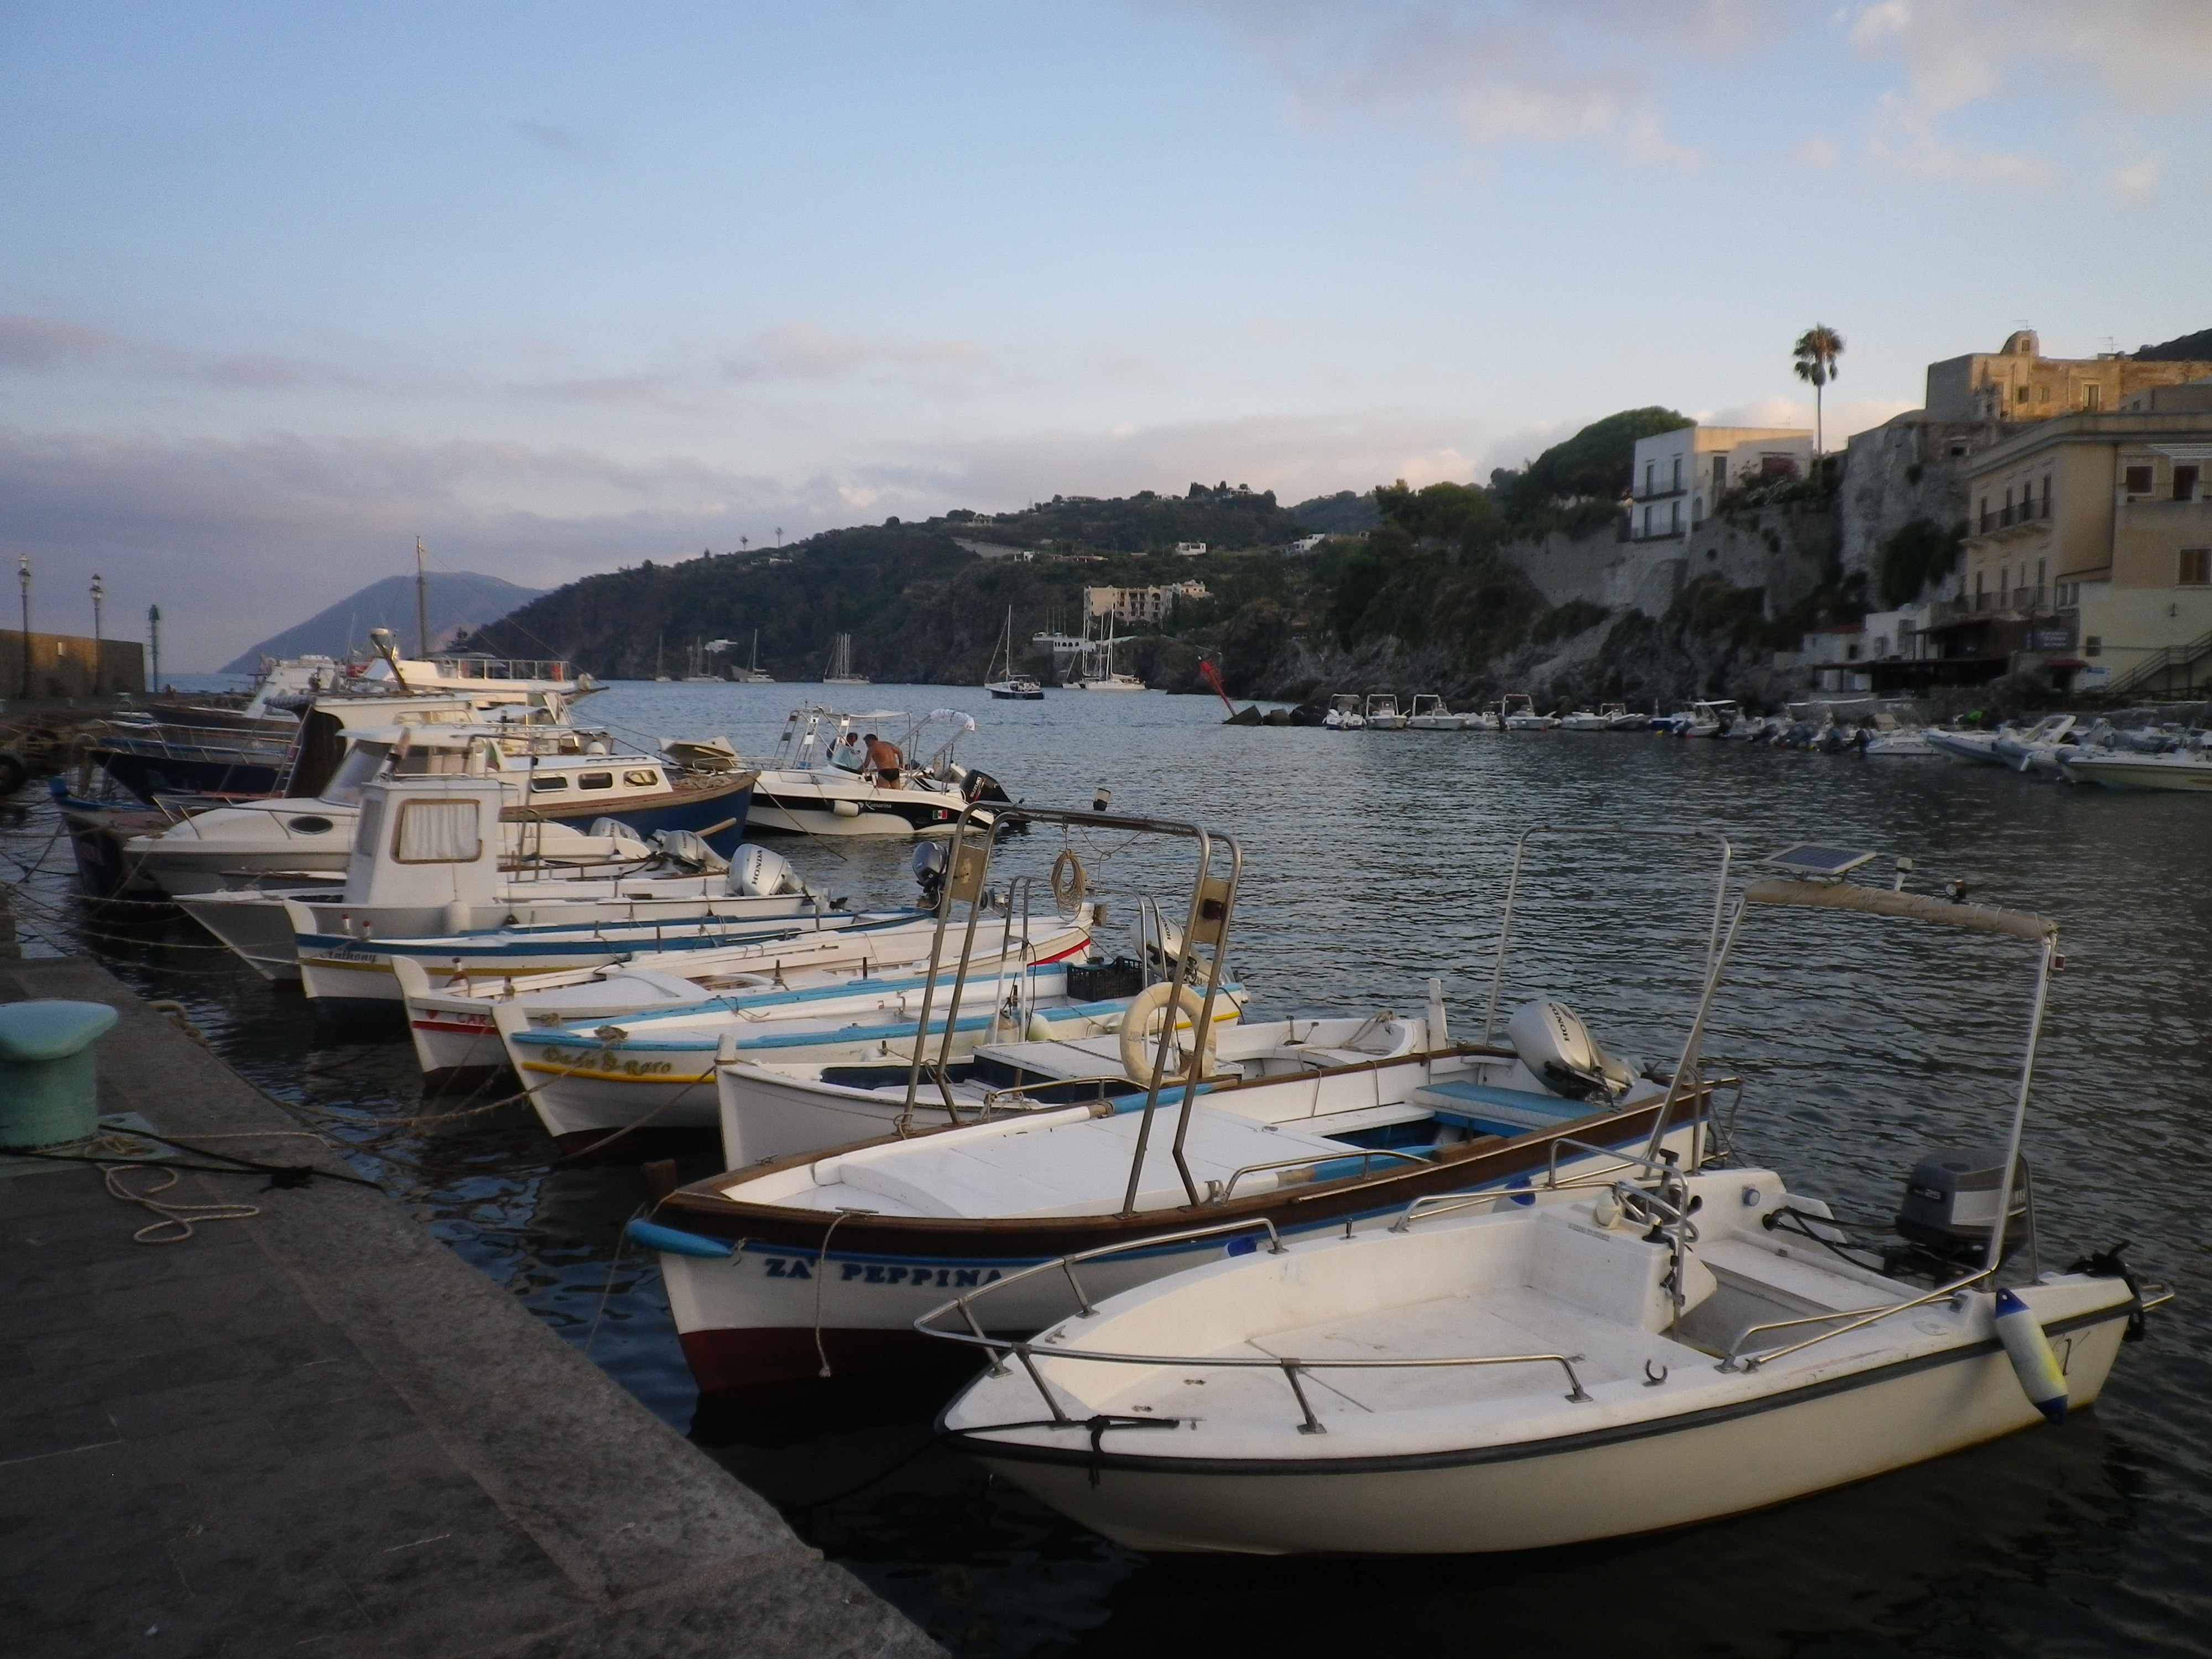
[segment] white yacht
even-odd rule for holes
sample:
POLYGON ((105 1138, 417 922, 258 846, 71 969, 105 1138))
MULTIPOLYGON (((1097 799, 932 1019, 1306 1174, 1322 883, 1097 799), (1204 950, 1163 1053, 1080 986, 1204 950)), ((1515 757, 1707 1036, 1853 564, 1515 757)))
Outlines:
POLYGON ((846 712, 811 704, 792 709, 775 754, 760 767, 746 822, 750 831, 834 836, 927 836, 949 834, 963 807, 970 800, 1003 801, 1007 798, 995 779, 957 763, 954 755, 960 740, 976 728, 973 717, 957 710, 937 709, 918 718, 901 711, 846 712), (893 743, 905 759, 895 780, 866 769, 864 739, 872 732, 893 743))

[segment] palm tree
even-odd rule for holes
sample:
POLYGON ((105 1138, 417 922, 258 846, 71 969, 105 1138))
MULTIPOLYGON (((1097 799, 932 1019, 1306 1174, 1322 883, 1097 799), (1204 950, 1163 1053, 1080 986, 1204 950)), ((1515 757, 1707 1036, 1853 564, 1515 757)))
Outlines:
POLYGON ((1846 347, 1842 337, 1826 325, 1817 324, 1804 332, 1795 343, 1795 372, 1797 377, 1812 384, 1816 394, 1816 456, 1825 451, 1822 415, 1822 392, 1824 386, 1838 375, 1837 360, 1846 347))

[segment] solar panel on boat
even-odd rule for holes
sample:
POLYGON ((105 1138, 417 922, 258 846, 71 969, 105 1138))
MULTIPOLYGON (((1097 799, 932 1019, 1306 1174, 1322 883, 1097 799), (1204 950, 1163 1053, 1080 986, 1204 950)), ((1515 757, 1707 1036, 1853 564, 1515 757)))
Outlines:
POLYGON ((1835 848, 1814 843, 1799 843, 1762 860, 1763 865, 1799 876, 1839 877, 1876 857, 1874 851, 1835 848))

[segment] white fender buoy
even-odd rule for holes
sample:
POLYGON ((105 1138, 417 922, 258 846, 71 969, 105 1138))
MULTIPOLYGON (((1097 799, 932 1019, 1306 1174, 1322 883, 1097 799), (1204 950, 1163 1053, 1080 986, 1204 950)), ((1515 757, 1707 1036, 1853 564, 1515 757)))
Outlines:
POLYGON ((839 799, 832 800, 831 808, 834 816, 842 818, 855 818, 861 815, 861 808, 858 804, 848 799, 839 799))
POLYGON ((2069 1406, 2069 1386, 2044 1332, 2028 1307, 2011 1290, 1999 1288, 1995 1296, 1995 1328, 2026 1396, 2051 1424, 2063 1423, 2069 1406))

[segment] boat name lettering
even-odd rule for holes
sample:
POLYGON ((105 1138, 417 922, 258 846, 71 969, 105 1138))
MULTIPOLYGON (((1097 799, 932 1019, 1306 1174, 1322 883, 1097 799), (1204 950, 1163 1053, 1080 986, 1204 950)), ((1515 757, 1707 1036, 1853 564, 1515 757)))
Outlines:
POLYGON ((908 1284, 941 1288, 969 1287, 997 1281, 1002 1276, 1000 1269, 960 1268, 893 1266, 848 1262, 842 1264, 842 1278, 845 1281, 861 1279, 869 1284, 908 1284))
POLYGON ((547 1064, 577 1072, 594 1072, 606 1075, 647 1077, 668 1075, 675 1070, 673 1061, 626 1057, 616 1050, 552 1048, 547 1051, 547 1064))

